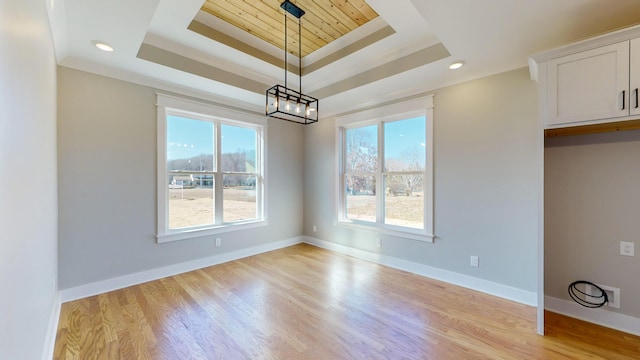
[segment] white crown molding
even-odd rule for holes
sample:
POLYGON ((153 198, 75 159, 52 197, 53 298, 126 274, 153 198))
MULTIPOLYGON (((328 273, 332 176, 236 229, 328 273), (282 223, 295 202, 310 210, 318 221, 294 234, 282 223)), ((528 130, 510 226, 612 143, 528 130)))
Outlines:
POLYGON ((616 43, 621 42, 640 37, 640 25, 630 27, 596 36, 555 48, 530 56, 529 63, 530 65, 532 60, 538 64, 552 59, 585 51, 616 43))
POLYGON ((66 17, 65 4, 64 0, 46 0, 46 6, 49 20, 49 24, 55 49, 56 58, 58 62, 67 57, 69 52, 69 37, 67 27, 67 21, 66 17))

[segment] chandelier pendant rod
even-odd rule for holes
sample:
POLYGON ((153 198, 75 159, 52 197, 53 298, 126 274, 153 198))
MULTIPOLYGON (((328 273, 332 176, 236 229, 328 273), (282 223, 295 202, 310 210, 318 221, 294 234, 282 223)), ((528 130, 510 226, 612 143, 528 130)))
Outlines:
POLYGON ((299 73, 299 92, 302 93, 302 73, 301 75, 302 69, 302 62, 301 57, 302 59, 301 50, 301 20, 302 19, 298 18, 298 28, 299 42, 298 40, 299 50, 298 54, 299 60, 299 69, 298 67, 299 73))
POLYGON ((285 65, 285 88, 288 88, 287 80, 288 66, 288 50, 287 45, 288 41, 287 28, 287 12, 285 11, 284 15, 285 31, 284 36, 285 34, 285 65))

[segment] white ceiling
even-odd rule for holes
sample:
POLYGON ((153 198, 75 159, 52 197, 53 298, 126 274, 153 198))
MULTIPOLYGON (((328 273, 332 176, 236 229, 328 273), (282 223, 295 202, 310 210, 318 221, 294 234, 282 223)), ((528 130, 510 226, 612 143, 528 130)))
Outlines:
MULTIPOLYGON (((322 117, 353 110, 485 76, 526 66, 528 55, 581 39, 638 23, 640 19, 640 0, 629 0, 369 0, 369 5, 380 15, 380 19, 303 58, 303 68, 342 52, 340 57, 303 76, 303 93, 321 93, 320 106, 322 117), (344 53, 350 46, 388 25, 396 32, 356 51, 344 53), (455 60, 464 60, 467 64, 458 71, 448 70, 448 65, 455 60), (443 45, 450 56, 442 57, 443 45)), ((266 42, 258 41, 215 19, 198 13, 204 0, 46 0, 51 21, 58 64, 65 66, 228 104, 259 112, 264 108, 264 92, 269 86, 284 82, 283 68, 187 29, 193 19, 243 42, 264 53, 283 58, 284 53, 266 42), (97 40, 107 42, 116 49, 113 53, 102 52, 92 45, 97 40), (137 56, 142 47, 160 60, 153 62, 137 56)), ((289 84, 297 84, 298 78, 290 73, 289 84)))

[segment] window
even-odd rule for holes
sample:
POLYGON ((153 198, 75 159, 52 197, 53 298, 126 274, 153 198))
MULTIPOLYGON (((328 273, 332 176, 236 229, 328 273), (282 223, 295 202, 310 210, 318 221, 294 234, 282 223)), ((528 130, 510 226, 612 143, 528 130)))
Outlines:
POLYGON ((431 242, 433 238, 432 194, 433 184, 433 147, 432 96, 344 116, 337 120, 338 132, 338 155, 339 181, 337 186, 339 194, 337 216, 339 224, 349 226, 378 228, 380 231, 394 235, 431 242))
POLYGON ((263 172, 265 120, 261 117, 164 95, 158 93, 158 242, 166 242, 262 225, 266 224, 264 210, 264 179, 263 172))

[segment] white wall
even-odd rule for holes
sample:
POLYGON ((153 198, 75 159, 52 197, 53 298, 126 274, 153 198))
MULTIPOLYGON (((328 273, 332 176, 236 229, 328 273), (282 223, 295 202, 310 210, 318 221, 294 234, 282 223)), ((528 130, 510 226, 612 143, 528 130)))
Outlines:
POLYGON ((60 289, 66 289, 117 277, 298 237, 302 234, 302 174, 303 167, 302 126, 278 120, 269 122, 267 140, 268 201, 269 226, 222 234, 222 247, 214 247, 214 236, 156 244, 156 100, 155 89, 59 66, 58 75, 59 110, 58 136, 60 239, 60 289))
POLYGON ((0 2, 0 163, 2 167, 0 184, 0 359, 38 359, 48 352, 48 331, 52 314, 56 314, 57 242, 56 107, 56 71, 54 54, 44 0, 9 0, 0 2))
MULTIPOLYGON (((575 280, 584 280, 620 288, 620 310, 604 307, 601 311, 591 310, 585 316, 597 315, 599 311, 614 312, 640 318, 640 287, 637 282, 640 271, 640 192, 638 188, 640 181, 640 131, 626 131, 601 134, 548 138, 545 143, 545 294, 554 298, 571 301, 567 292, 568 285, 575 280), (619 241, 635 242, 636 257, 621 256, 619 252, 619 241)), ((636 319, 635 333, 640 333, 640 321, 636 319)))
POLYGON ((305 234, 311 237, 464 275, 519 289, 532 294, 537 293, 537 255, 539 211, 538 207, 540 168, 537 123, 537 94, 535 82, 529 80, 528 70, 524 68, 434 91, 434 163, 435 233, 437 237, 433 244, 382 235, 374 232, 347 229, 333 225, 335 217, 335 122, 327 119, 307 128, 305 146, 305 234), (469 267, 469 255, 480 256, 480 268, 469 267), (375 240, 382 237, 382 248, 377 248, 375 240), (317 224, 317 233, 313 233, 312 227, 317 224))

